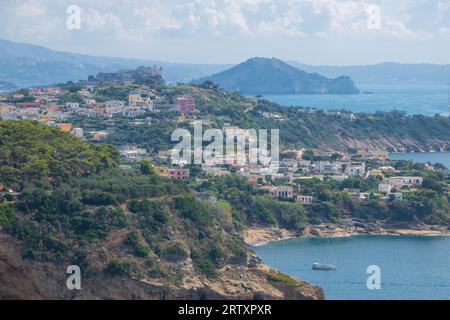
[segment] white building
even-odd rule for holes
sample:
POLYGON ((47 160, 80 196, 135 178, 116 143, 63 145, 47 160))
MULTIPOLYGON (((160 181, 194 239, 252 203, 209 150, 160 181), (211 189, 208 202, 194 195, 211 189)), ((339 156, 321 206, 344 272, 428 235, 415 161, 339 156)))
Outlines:
POLYGON ((423 178, 422 177, 414 176, 401 176, 397 177, 392 177, 387 179, 388 183, 394 188, 400 188, 406 186, 412 187, 417 186, 421 186, 423 182, 423 178))
POLYGON ((321 161, 316 164, 316 171, 319 173, 323 174, 336 175, 342 171, 342 164, 336 162, 322 161, 321 161))
POLYGON ((364 176, 366 172, 365 163, 363 162, 353 162, 348 164, 347 164, 345 172, 349 177, 360 176, 364 176))
POLYGON ((392 185, 386 182, 385 182, 378 184, 378 190, 385 193, 389 194, 390 193, 392 189, 392 185))
POLYGON ((67 102, 66 105, 66 110, 68 110, 70 112, 78 112, 79 108, 80 108, 79 103, 75 102, 67 102))
POLYGON ((77 113, 78 115, 88 117, 95 117, 97 113, 95 109, 93 108, 80 108, 77 113))
POLYGON ((88 89, 84 88, 82 89, 78 91, 77 90, 77 94, 83 97, 88 98, 91 96, 91 92, 88 89))
POLYGON ((81 138, 83 138, 84 134, 84 132, 82 128, 75 128, 72 130, 72 134, 76 137, 81 138))
POLYGON ((134 118, 140 115, 144 112, 141 107, 135 106, 127 106, 122 109, 122 116, 130 118, 134 118))
POLYGON ((138 159, 142 157, 147 155, 147 153, 146 149, 139 148, 133 147, 125 147, 120 150, 120 154, 124 157, 128 159, 138 159))
POLYGON ((310 204, 314 202, 314 198, 313 196, 301 195, 297 195, 295 200, 296 200, 297 203, 306 204, 310 204))

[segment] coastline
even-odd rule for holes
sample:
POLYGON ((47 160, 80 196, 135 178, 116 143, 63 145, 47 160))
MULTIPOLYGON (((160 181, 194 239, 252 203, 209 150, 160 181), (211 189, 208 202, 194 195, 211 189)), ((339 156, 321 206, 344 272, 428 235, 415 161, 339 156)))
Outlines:
POLYGON ((294 231, 281 228, 263 228, 256 227, 250 228, 244 231, 243 235, 245 243, 250 246, 262 246, 271 242, 282 241, 297 238, 325 237, 336 238, 340 238, 365 235, 377 235, 381 236, 385 235, 402 236, 450 236, 450 230, 445 227, 424 225, 405 227, 380 227, 376 228, 339 226, 321 225, 309 225, 302 231, 294 231))

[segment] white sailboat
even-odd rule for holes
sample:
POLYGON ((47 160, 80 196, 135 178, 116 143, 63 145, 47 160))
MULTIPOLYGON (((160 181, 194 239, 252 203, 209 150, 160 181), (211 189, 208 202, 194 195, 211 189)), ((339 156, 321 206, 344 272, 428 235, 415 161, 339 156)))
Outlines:
POLYGON ((322 264, 318 262, 317 262, 312 265, 312 269, 318 271, 328 271, 335 270, 338 268, 333 264, 322 264))
POLYGON ((312 269, 318 271, 329 271, 336 270, 337 268, 335 263, 330 263, 329 264, 330 256, 331 256, 333 262, 335 261, 333 253, 331 247, 331 241, 328 237, 324 240, 326 241, 327 261, 326 263, 315 262, 312 266, 312 269))

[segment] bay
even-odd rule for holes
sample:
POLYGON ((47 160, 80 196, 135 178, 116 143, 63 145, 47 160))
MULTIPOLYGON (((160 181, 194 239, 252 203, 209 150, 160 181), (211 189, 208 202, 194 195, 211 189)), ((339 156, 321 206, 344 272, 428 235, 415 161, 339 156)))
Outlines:
MULTIPOLYGON (((355 112, 373 113, 379 111, 387 111, 398 110, 403 111, 409 114, 420 114, 429 116, 433 116, 437 114, 449 114, 449 106, 448 89, 446 85, 416 84, 366 84, 358 86, 363 93, 354 95, 326 95, 312 94, 308 95, 302 94, 264 94, 262 97, 286 107, 294 106, 311 107, 321 109, 346 109, 355 112), (369 92, 372 94, 364 94, 364 92, 369 92)), ((247 94, 251 96, 254 94, 247 94)))
POLYGON ((434 164, 435 163, 440 163, 444 165, 450 170, 450 152, 424 152, 422 153, 392 153, 389 155, 389 159, 394 160, 412 160, 418 163, 425 163, 429 162, 434 164))
POLYGON ((356 236, 347 238, 333 238, 328 241, 323 238, 295 239, 278 242, 273 242, 263 246, 255 247, 255 251, 266 263, 282 272, 320 286, 324 289, 327 299, 338 300, 358 300, 439 299, 450 300, 450 237, 428 236, 356 236), (374 264, 381 269, 381 290, 369 290, 366 283, 369 276, 366 269, 374 264), (327 262, 337 264, 337 271, 314 271, 311 267, 314 262, 327 262))

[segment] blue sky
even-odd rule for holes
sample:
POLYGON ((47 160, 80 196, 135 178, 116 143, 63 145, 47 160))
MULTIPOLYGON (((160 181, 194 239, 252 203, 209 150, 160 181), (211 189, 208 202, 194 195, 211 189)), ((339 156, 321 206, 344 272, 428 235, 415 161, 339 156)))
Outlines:
POLYGON ((384 61, 450 63, 450 0, 379 0, 359 1, 337 0, 117 0, 1 0, 0 21, 0 38, 42 45, 59 50, 100 55, 155 59, 178 62, 209 63, 236 63, 253 56, 277 57, 282 59, 314 64, 342 65, 375 63, 384 61), (68 15, 66 11, 69 5, 77 5, 81 10, 81 29, 69 30, 66 25, 68 15))

